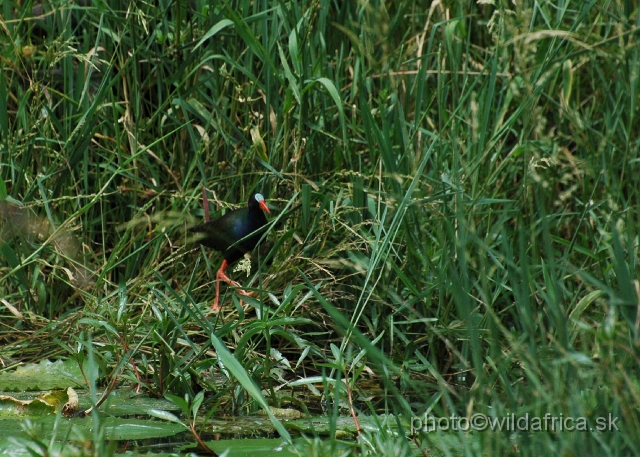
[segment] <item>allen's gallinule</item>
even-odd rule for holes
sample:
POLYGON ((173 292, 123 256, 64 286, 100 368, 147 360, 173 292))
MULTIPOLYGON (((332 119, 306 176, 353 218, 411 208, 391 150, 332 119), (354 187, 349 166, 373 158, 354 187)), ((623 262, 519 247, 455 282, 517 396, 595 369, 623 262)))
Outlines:
POLYGON ((267 222, 264 212, 270 213, 263 196, 259 193, 253 193, 249 198, 247 207, 231 211, 216 219, 190 228, 189 231, 202 234, 198 241, 203 245, 214 249, 223 253, 224 259, 216 275, 216 295, 212 309, 217 312, 220 308, 219 300, 220 280, 223 280, 230 285, 238 288, 238 292, 244 295, 250 295, 241 289, 239 284, 228 277, 225 273, 227 267, 243 257, 245 253, 253 250, 263 234, 263 229, 267 222))

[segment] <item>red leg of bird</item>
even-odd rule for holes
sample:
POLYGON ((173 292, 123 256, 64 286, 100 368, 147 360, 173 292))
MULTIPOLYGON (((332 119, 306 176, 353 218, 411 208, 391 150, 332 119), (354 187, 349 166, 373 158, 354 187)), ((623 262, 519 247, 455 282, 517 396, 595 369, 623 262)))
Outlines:
POLYGON ((224 273, 228 265, 226 258, 222 263, 216 275, 216 297, 212 307, 213 311, 219 311, 220 307, 219 301, 220 289, 220 281, 222 280, 231 286, 238 288, 237 291, 241 294, 247 296, 251 294, 241 289, 240 290, 241 285, 231 279, 224 273))

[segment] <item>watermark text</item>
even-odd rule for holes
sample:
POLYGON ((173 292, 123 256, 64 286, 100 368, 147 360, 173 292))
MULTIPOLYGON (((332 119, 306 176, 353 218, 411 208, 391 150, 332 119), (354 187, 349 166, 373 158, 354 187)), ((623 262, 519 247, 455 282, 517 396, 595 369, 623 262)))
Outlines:
POLYGON ((618 423, 619 417, 611 415, 598 417, 590 419, 581 416, 577 417, 560 415, 554 416, 548 413, 543 416, 535 416, 528 413, 521 415, 511 414, 500 417, 494 417, 479 413, 475 413, 470 417, 455 416, 437 417, 426 414, 422 417, 414 416, 411 420, 411 427, 412 433, 421 432, 445 431, 449 430, 458 431, 467 431, 471 430, 480 431, 488 430, 499 431, 600 431, 619 431, 618 423))

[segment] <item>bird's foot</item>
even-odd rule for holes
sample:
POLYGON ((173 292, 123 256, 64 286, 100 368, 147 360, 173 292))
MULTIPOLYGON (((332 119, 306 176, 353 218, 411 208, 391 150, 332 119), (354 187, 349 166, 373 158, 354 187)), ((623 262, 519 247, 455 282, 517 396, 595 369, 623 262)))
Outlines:
MULTIPOLYGON (((220 281, 226 282, 229 286, 233 287, 240 294, 246 296, 252 296, 252 292, 248 292, 242 289, 242 286, 237 282, 230 279, 224 272, 224 270, 220 269, 217 274, 216 297, 214 302, 212 305, 212 312, 219 312, 221 308, 219 300, 219 291, 220 281)), ((244 301, 240 300, 240 306, 243 306, 243 302, 244 301)))

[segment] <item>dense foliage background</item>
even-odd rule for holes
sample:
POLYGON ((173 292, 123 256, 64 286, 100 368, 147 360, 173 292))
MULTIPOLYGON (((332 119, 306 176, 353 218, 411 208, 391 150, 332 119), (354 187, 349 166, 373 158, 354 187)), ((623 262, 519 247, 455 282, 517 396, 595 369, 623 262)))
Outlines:
MULTIPOLYGON (((115 378, 139 382, 153 393, 192 394, 201 388, 217 392, 206 404, 211 411, 242 407, 254 408, 232 375, 214 384, 220 372, 209 336, 223 340, 275 405, 283 400, 275 393, 284 382, 314 376, 347 380, 361 413, 388 412, 402 417, 486 414, 585 417, 593 427, 597 417, 619 416, 619 431, 458 433, 456 453, 506 455, 627 455, 640 453, 638 240, 640 43, 638 5, 631 0, 330 2, 204 1, 118 2, 52 1, 41 4, 3 0, 0 39, 0 298, 0 356, 6 366, 53 356, 85 360, 90 346, 106 385, 115 378), (247 309, 240 308, 237 294, 227 288, 222 315, 208 315, 219 256, 194 247, 185 228, 204 219, 201 186, 207 187, 214 214, 245 204, 252 191, 261 190, 270 204, 274 224, 248 278, 236 272, 233 278, 258 291, 247 309), (362 386, 370 378, 385 394, 373 397, 362 386)), ((399 452, 409 452, 404 441, 389 437, 399 452)), ((418 434, 415 439, 426 447, 432 435, 418 434)), ((337 400, 328 414, 340 414, 337 400)), ((325 394, 340 397, 325 384, 325 394)))

